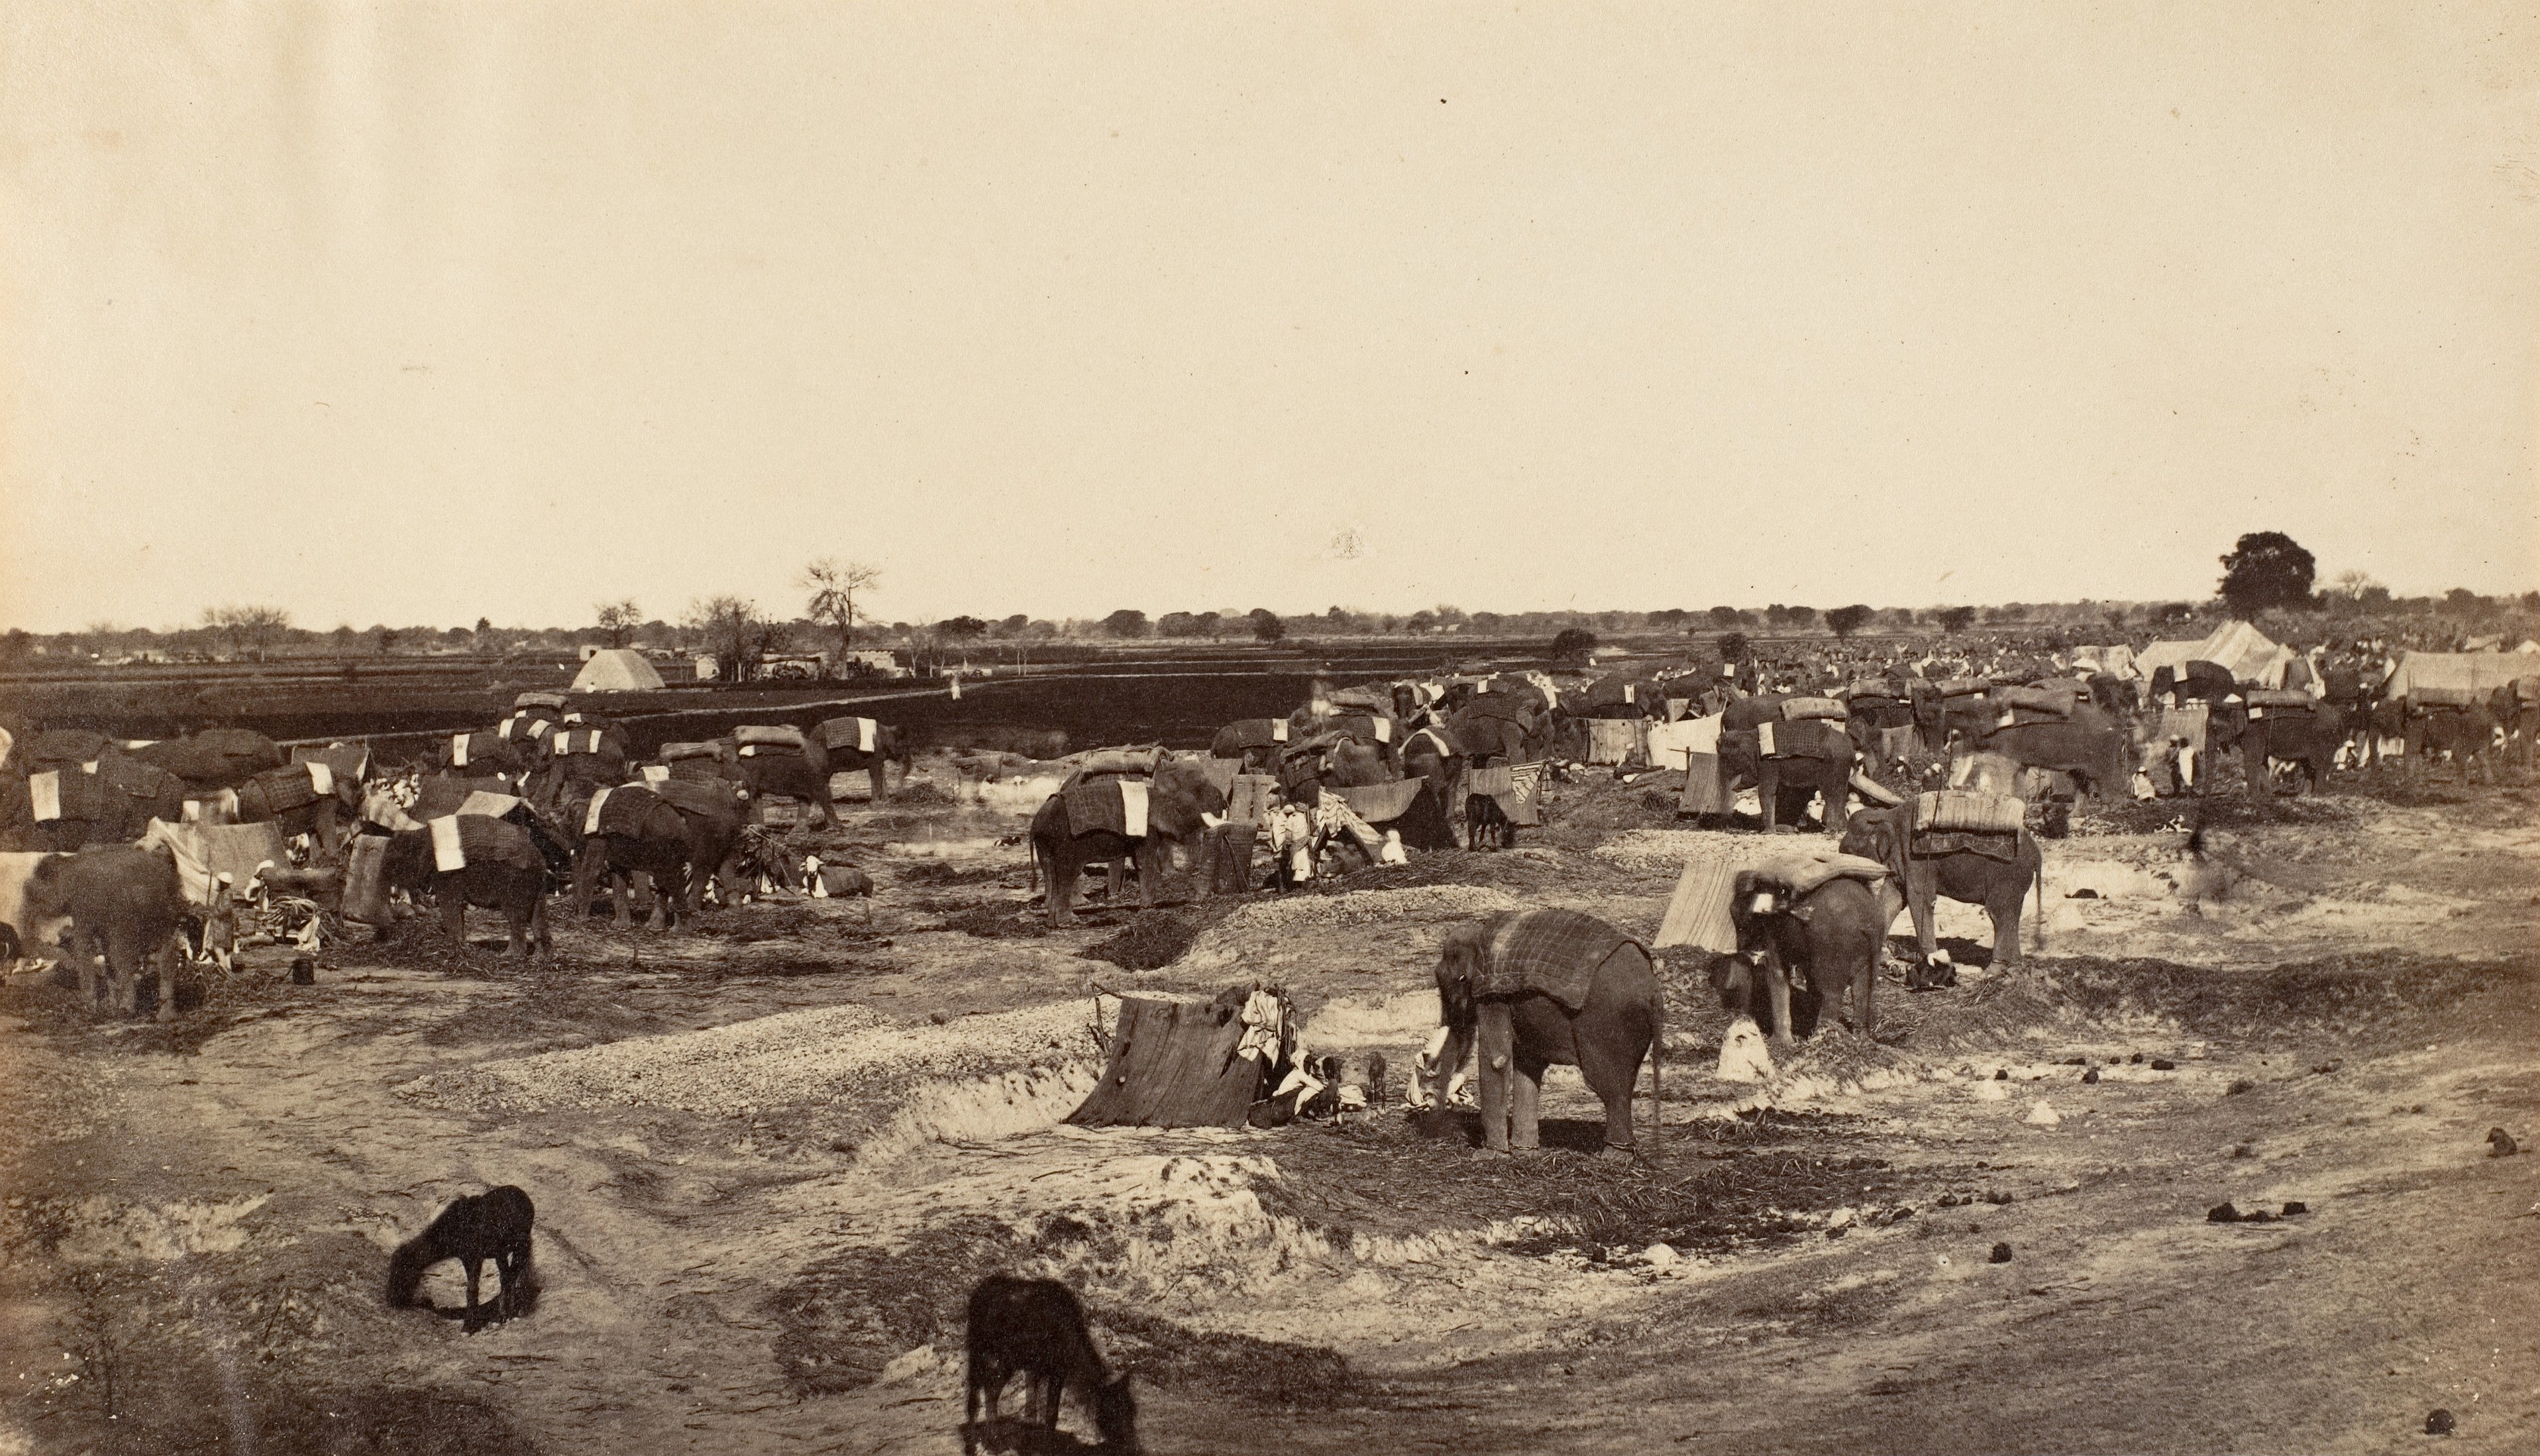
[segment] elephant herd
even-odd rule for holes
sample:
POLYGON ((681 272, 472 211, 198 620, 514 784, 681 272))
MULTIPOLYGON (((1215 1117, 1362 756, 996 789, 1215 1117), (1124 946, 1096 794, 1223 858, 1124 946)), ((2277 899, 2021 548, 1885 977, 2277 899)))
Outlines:
POLYGON ((866 719, 834 719, 807 728, 745 728, 706 743, 665 745, 650 764, 637 761, 622 726, 568 710, 562 694, 525 693, 493 728, 447 734, 422 765, 389 772, 360 743, 285 749, 257 733, 221 728, 175 739, 137 743, 74 728, 0 735, 0 851, 27 859, 22 922, 65 920, 86 992, 96 995, 94 956, 104 954, 116 1005, 133 1009, 144 961, 159 962, 161 1018, 174 1017, 172 933, 207 908, 187 902, 173 853, 136 846, 157 820, 171 825, 272 824, 284 840, 301 843, 349 921, 387 925, 392 892, 433 896, 449 934, 463 944, 464 911, 472 905, 504 915, 512 954, 548 953, 545 898, 560 886, 577 916, 608 885, 619 926, 627 925, 629 890, 652 890, 652 925, 663 930, 700 909, 710 881, 733 904, 750 804, 765 796, 800 797, 821 823, 834 823, 828 788, 832 772, 868 772, 877 801, 888 798, 890 767, 906 775, 909 751, 898 728, 866 719))

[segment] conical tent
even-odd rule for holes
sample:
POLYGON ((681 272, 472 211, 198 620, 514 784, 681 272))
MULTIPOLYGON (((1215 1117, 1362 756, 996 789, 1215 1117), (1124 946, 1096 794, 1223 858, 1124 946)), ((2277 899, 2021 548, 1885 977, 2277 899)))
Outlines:
POLYGON ((666 684, 653 666, 640 653, 625 648, 600 651, 584 665, 570 689, 579 692, 662 690, 666 684))

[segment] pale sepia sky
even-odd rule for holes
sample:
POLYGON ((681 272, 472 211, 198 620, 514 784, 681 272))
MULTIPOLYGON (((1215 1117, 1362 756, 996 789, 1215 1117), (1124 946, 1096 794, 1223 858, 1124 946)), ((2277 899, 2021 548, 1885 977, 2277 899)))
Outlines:
POLYGON ((673 616, 696 594, 737 590, 791 614, 802 561, 832 553, 885 566, 884 618, 1223 608, 1630 607, 2204 596, 2236 533, 2272 527, 2406 592, 2540 587, 2540 32, 2527 5, 1903 6, 749 3, 184 4, 7 6, 0 29, 0 625, 176 624, 216 600, 285 604, 300 622, 579 624, 604 595, 673 616))

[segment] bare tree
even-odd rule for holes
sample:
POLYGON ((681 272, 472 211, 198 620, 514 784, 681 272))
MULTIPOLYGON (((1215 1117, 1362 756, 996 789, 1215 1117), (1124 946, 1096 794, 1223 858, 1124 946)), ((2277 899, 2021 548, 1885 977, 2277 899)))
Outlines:
POLYGON ((596 619, 598 627, 608 634, 610 648, 622 648, 628 635, 640 627, 644 619, 639 605, 632 598, 596 604, 596 619))
POLYGON ((719 675, 726 681, 742 682, 755 677, 765 657, 786 649, 790 632, 786 624, 770 620, 759 613, 753 601, 734 595, 721 595, 694 602, 685 621, 703 637, 707 650, 716 657, 719 675))
POLYGON ((840 562, 834 558, 824 558, 809 563, 797 584, 811 591, 808 606, 809 617, 837 631, 841 653, 853 650, 857 593, 878 590, 882 572, 879 567, 859 562, 840 562))
POLYGON ((235 657, 252 653, 260 662, 271 648, 290 629, 291 619, 287 609, 261 605, 238 606, 205 607, 202 620, 217 641, 226 643, 235 657))

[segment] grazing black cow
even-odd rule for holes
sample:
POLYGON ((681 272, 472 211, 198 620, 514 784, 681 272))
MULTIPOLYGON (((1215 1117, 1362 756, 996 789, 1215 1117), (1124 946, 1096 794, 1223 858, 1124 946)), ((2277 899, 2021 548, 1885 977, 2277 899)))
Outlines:
POLYGON ((1125 1373, 1115 1379, 1092 1342, 1081 1303, 1066 1285, 1051 1280, 1027 1280, 1000 1274, 982 1280, 970 1295, 967 1314, 967 1382, 963 1445, 965 1456, 975 1452, 983 1397, 989 1424, 997 1422, 1000 1395, 1016 1373, 1026 1376, 1025 1422, 1037 1419, 1044 1429, 1055 1432, 1062 1394, 1073 1384, 1092 1407, 1104 1448, 1124 1456, 1136 1456, 1135 1404, 1125 1373))
POLYGON ((508 1320, 525 1306, 534 1212, 530 1198, 518 1187, 507 1185, 452 1202, 421 1235, 397 1248, 391 1257, 387 1295, 390 1308, 412 1307, 422 1277, 431 1266, 448 1259, 459 1260, 466 1270, 466 1301, 462 1327, 470 1334, 495 1317, 508 1320), (478 1300, 482 1266, 488 1259, 495 1264, 499 1288, 491 1314, 481 1314, 478 1300))

